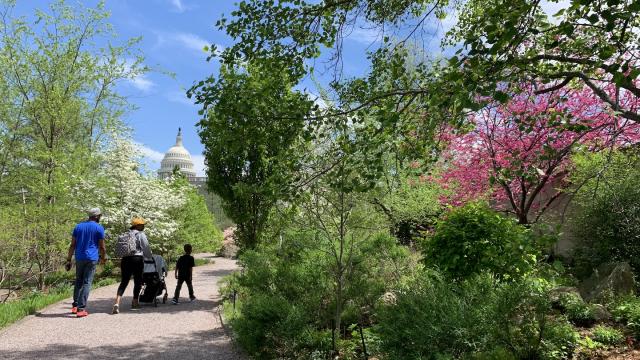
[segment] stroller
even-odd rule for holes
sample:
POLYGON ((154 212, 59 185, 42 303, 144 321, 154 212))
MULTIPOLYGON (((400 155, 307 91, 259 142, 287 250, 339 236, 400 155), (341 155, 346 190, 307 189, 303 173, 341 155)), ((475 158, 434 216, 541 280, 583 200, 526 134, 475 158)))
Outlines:
POLYGON ((164 291, 164 295, 162 300, 163 304, 166 303, 168 296, 165 280, 165 276, 167 275, 167 267, 163 258, 159 255, 153 255, 151 259, 144 258, 143 283, 143 287, 139 299, 139 303, 152 303, 156 308, 158 305, 158 298, 164 291))

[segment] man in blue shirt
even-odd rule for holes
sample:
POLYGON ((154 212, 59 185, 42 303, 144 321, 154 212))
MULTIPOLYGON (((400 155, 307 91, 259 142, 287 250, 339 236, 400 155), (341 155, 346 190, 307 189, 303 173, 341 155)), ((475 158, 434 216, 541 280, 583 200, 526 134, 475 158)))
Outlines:
POLYGON ((104 238, 105 238, 105 230, 99 223, 102 214, 99 208, 94 208, 88 211, 88 220, 80 223, 73 229, 71 244, 69 248, 66 268, 70 270, 71 264, 71 258, 75 253, 76 261, 76 275, 73 298, 72 313, 75 313, 77 317, 84 317, 88 315, 86 308, 87 301, 98 262, 104 265, 106 253, 104 238))

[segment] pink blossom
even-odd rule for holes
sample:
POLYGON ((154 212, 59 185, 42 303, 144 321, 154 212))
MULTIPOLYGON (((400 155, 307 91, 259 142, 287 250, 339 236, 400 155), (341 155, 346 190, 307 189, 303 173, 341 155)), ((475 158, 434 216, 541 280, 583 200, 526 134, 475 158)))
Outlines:
MULTIPOLYGON (((472 200, 483 198, 490 200, 496 207, 515 213, 522 224, 534 221, 558 198, 558 192, 545 193, 549 187, 562 187, 567 185, 562 179, 569 169, 571 153, 578 147, 592 151, 597 151, 610 146, 626 146, 640 141, 640 125, 617 116, 588 88, 534 95, 534 88, 530 86, 513 95, 507 104, 493 103, 468 118, 474 130, 456 136, 448 140, 442 163, 443 170, 439 181, 448 188, 454 187, 452 195, 443 199, 447 204, 460 205, 472 200), (534 219, 529 218, 531 212, 536 215, 534 219)), ((624 108, 638 108, 638 98, 622 95, 619 100, 624 108)), ((615 100, 615 88, 606 88, 615 100)))

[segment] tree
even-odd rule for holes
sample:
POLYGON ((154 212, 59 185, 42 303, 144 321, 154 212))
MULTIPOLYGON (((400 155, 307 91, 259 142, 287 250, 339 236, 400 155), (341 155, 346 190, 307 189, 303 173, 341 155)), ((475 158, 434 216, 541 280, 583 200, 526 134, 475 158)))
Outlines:
POLYGON ((640 53, 639 31, 640 27, 640 2, 636 0, 595 0, 591 1, 573 0, 550 18, 544 11, 544 2, 536 0, 505 1, 501 0, 473 0, 465 3, 461 10, 460 21, 456 29, 450 33, 448 44, 462 43, 447 72, 450 76, 460 79, 464 90, 458 94, 465 96, 477 94, 492 95, 497 99, 504 96, 499 85, 506 82, 534 81, 542 84, 535 92, 539 94, 565 88, 586 86, 604 103, 623 117, 640 123, 639 107, 640 91, 638 60, 640 53))
POLYGON ((23 239, 21 248, 27 274, 37 273, 39 285, 44 287, 44 274, 54 269, 57 264, 55 255, 68 243, 70 227, 83 216, 78 205, 78 194, 72 191, 98 167, 96 154, 103 146, 109 134, 123 132, 124 128, 119 116, 129 108, 126 100, 115 91, 115 85, 120 81, 132 78, 146 71, 137 55, 135 39, 119 44, 111 42, 109 26, 106 22, 107 15, 101 2, 94 9, 67 5, 62 1, 55 1, 48 10, 36 11, 33 19, 12 17, 13 1, 1 1, 0 17, 0 206, 10 206, 23 213, 23 222, 16 237, 23 239), (108 45, 101 47, 95 44, 107 41, 108 45))
POLYGON ((573 183, 583 185, 577 191, 574 201, 575 205, 569 215, 569 226, 573 239, 572 258, 574 262, 574 273, 580 278, 586 278, 601 264, 614 261, 624 261, 630 264, 635 274, 640 274, 640 264, 639 260, 640 248, 638 238, 640 231, 640 189, 637 184, 640 173, 640 158, 637 147, 597 153, 582 153, 575 157, 576 171, 571 175, 573 183))
POLYGON ((221 230, 216 225, 214 214, 209 211, 204 198, 195 187, 189 184, 186 178, 182 177, 174 180, 172 186, 172 190, 184 194, 185 200, 183 205, 172 210, 173 218, 177 220, 178 226, 175 236, 177 244, 190 243, 197 252, 216 252, 221 248, 223 237, 221 230))
POLYGON ((470 131, 452 138, 446 151, 444 168, 440 181, 443 185, 453 187, 449 201, 456 205, 488 195, 496 206, 514 214, 522 225, 536 222, 562 194, 562 188, 566 187, 565 176, 570 169, 571 156, 578 147, 590 151, 597 151, 613 146, 623 146, 640 142, 640 126, 630 121, 617 117, 588 89, 555 92, 535 95, 535 88, 524 86, 505 104, 495 103, 470 116, 470 123, 474 126, 470 131))
MULTIPOLYGON (((95 178, 82 184, 81 187, 86 195, 83 200, 101 206, 104 214, 103 223, 110 234, 115 237, 129 228, 131 219, 135 216, 139 216, 147 220, 148 224, 145 230, 149 237, 152 250, 164 254, 176 251, 176 236, 180 224, 177 218, 173 217, 175 211, 185 206, 187 189, 179 186, 172 186, 172 179, 166 181, 150 176, 146 176, 140 172, 140 163, 137 157, 139 153, 133 143, 124 138, 114 138, 111 148, 106 152, 102 168, 95 178)), ((81 205, 86 207, 89 203, 81 205)))
MULTIPOLYGON (((458 112, 474 102, 454 102, 451 92, 456 86, 438 87, 429 85, 442 77, 437 70, 440 66, 428 52, 428 41, 432 40, 429 29, 433 22, 444 17, 449 4, 448 0, 391 0, 301 1, 297 0, 269 1, 250 0, 241 2, 229 18, 223 16, 216 25, 237 42, 221 51, 212 46, 210 58, 217 57, 227 66, 246 63, 254 63, 286 73, 291 84, 297 84, 307 75, 313 76, 319 57, 328 53, 328 69, 320 69, 335 73, 331 87, 335 106, 319 109, 309 120, 330 122, 343 115, 353 115, 352 121, 360 125, 372 136, 371 141, 360 144, 368 146, 372 154, 366 158, 375 160, 386 152, 385 146, 405 140, 403 149, 422 149, 422 142, 429 144, 439 124, 450 119, 449 110, 429 111, 432 106, 449 107, 458 112), (366 31, 376 33, 381 43, 374 45, 368 57, 371 62, 371 70, 366 76, 355 78, 343 76, 341 62, 345 39, 360 26, 366 27, 366 31), (411 116, 419 113, 426 116, 411 116)), ((431 147, 427 148, 421 155, 431 154, 431 147)))
POLYGON ((199 134, 205 147, 205 156, 207 163, 208 187, 223 199, 225 212, 237 225, 236 236, 243 248, 254 248, 270 211, 276 201, 290 196, 293 171, 299 166, 298 155, 294 146, 304 134, 306 116, 312 108, 312 101, 305 95, 291 89, 292 84, 288 75, 276 69, 248 65, 244 68, 236 66, 222 66, 218 80, 211 77, 195 86, 189 92, 203 107, 201 114, 205 116, 199 123, 199 134))

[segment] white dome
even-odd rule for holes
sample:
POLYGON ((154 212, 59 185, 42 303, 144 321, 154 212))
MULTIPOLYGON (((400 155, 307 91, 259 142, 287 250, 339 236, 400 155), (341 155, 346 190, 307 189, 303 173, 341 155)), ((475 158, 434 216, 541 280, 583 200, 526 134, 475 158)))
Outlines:
POLYGON ((183 145, 181 130, 180 127, 178 133, 176 140, 176 144, 166 152, 162 161, 161 162, 161 167, 158 171, 159 178, 166 178, 171 176, 175 168, 178 168, 182 173, 188 177, 195 177, 196 173, 194 169, 194 165, 190 154, 183 145))

